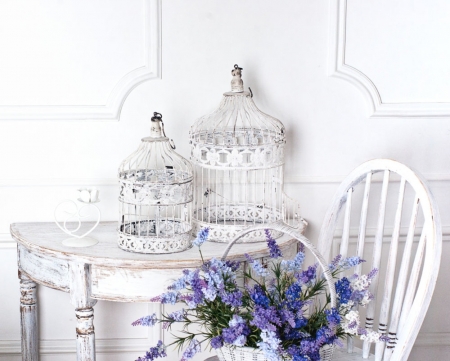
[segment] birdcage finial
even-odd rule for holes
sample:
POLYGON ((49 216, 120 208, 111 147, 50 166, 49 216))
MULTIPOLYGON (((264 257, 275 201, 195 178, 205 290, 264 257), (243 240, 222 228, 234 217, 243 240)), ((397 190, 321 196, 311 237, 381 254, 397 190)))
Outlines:
POLYGON ((150 137, 153 138, 158 138, 165 137, 164 126, 162 119, 162 114, 157 112, 153 112, 155 113, 151 119, 151 130, 150 137))
POLYGON ((244 87, 242 79, 241 80, 242 72, 243 68, 241 68, 236 64, 235 63, 234 68, 231 72, 231 73, 233 77, 231 81, 231 88, 232 92, 242 92, 244 91, 244 87))

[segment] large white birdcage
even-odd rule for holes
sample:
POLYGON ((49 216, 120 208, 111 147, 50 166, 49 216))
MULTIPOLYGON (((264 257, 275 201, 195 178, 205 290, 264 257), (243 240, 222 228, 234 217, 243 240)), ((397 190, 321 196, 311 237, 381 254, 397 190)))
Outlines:
MULTIPOLYGON (((219 242, 227 242, 234 238, 236 234, 250 225, 267 224, 281 220, 294 227, 299 227, 300 223, 298 204, 283 194, 283 184, 284 153, 286 140, 284 126, 279 120, 260 111, 255 105, 251 91, 244 91, 241 75, 242 69, 236 64, 232 72, 231 92, 224 93, 218 109, 212 113, 202 117, 195 122, 190 130, 191 160, 194 166, 194 195, 193 228, 194 232, 205 227, 209 228, 209 240, 219 242)), ((265 237, 262 231, 255 231, 242 238, 241 242, 251 242, 264 241, 265 237)), ((278 237, 282 234, 272 230, 272 237, 278 237)))
POLYGON ((118 175, 120 186, 120 217, 118 233, 118 246, 127 251, 142 253, 169 253, 182 251, 190 247, 192 242, 191 215, 191 205, 193 198, 193 170, 190 162, 175 152, 175 147, 170 139, 165 136, 161 114, 155 112, 151 120, 151 131, 150 136, 142 139, 142 143, 136 151, 123 161, 120 166, 118 175))

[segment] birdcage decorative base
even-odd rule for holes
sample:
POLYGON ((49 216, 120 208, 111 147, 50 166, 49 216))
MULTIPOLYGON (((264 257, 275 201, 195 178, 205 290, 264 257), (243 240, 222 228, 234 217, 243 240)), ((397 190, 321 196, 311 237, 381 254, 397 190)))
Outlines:
POLYGON ((121 225, 118 230, 118 244, 120 248, 126 251, 140 253, 158 254, 167 253, 174 253, 183 251, 192 247, 192 229, 189 223, 177 219, 173 220, 161 220, 157 222, 154 220, 148 220, 137 222, 130 222, 121 225))
MULTIPOLYGON (((268 361, 263 352, 257 349, 252 348, 248 347, 238 347, 224 346, 216 350, 217 356, 220 361, 268 361)), ((333 355, 334 345, 326 345, 321 348, 319 352, 321 361, 331 361, 333 355)), ((283 361, 281 357, 279 361, 283 361)))
MULTIPOLYGON (((208 240, 213 242, 228 243, 243 230, 253 225, 262 224, 269 224, 280 220, 282 216, 280 211, 267 208, 257 205, 239 205, 228 204, 224 205, 211 206, 196 210, 193 215, 193 229, 194 235, 203 228, 209 228, 209 235, 208 240)), ((251 232, 240 238, 239 243, 243 243, 262 242, 266 240, 265 230, 251 232)), ((270 229, 271 237, 276 238, 281 237, 284 233, 270 229)))

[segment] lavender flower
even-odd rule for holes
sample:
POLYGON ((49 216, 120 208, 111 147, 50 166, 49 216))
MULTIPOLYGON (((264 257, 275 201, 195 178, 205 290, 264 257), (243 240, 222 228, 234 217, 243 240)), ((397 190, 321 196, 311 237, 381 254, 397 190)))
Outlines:
POLYGON ((350 286, 350 281, 345 277, 344 277, 336 282, 335 283, 336 292, 339 298, 339 300, 341 304, 345 304, 349 301, 352 294, 352 292, 350 286))
POLYGON ((275 258, 282 257, 282 253, 280 249, 275 240, 276 239, 273 239, 269 230, 267 229, 265 229, 266 238, 267 242, 270 252, 270 256, 271 258, 275 258))
POLYGON ((184 320, 184 318, 186 315, 186 311, 183 309, 172 312, 173 313, 168 314, 167 318, 171 320, 179 322, 184 320))
POLYGON ((300 281, 304 284, 309 284, 316 276, 317 264, 308 267, 307 270, 301 272, 298 277, 299 281, 300 281))
POLYGON ((281 261, 281 265, 282 269, 288 272, 294 272, 298 271, 301 267, 303 263, 305 258, 305 254, 302 252, 298 252, 296 256, 295 256, 293 260, 283 260, 281 261))
POLYGON ((258 348, 261 350, 269 361, 277 361, 281 359, 281 354, 279 350, 281 341, 277 337, 275 332, 271 331, 266 331, 264 329, 261 333, 261 337, 262 341, 257 343, 258 348))
POLYGON ((337 309, 336 308, 333 308, 325 310, 326 317, 330 327, 334 327, 338 325, 340 323, 341 319, 341 318, 337 309))
POLYGON ((222 336, 216 336, 211 339, 211 347, 215 349, 221 348, 223 345, 223 340, 222 336))
POLYGON ((246 343, 246 338, 250 333, 250 329, 245 320, 240 316, 235 314, 229 322, 229 327, 222 330, 223 341, 229 344, 238 346, 242 346, 246 343))
POLYGON ((193 242, 194 245, 198 247, 202 247, 201 246, 208 238, 209 232, 209 228, 202 228, 198 233, 196 238, 193 242))
POLYGON ((166 357, 167 355, 165 349, 161 340, 160 339, 155 347, 151 347, 146 353, 144 357, 140 357, 135 361, 145 361, 149 360, 151 361, 159 357, 166 357))
POLYGON ((133 322, 132 325, 135 326, 139 325, 144 326, 154 326, 158 320, 156 316, 156 312, 151 315, 145 316, 133 322))
POLYGON ((222 300, 225 304, 236 308, 242 306, 242 292, 238 290, 234 292, 224 292, 226 291, 221 292, 220 296, 222 300))
POLYGON ((177 300, 179 293, 177 292, 169 291, 169 292, 161 294, 160 296, 157 296, 150 299, 151 302, 159 302, 163 304, 174 304, 178 301, 177 300))
POLYGON ((256 305, 259 305, 264 307, 268 307, 270 302, 269 298, 268 298, 264 292, 264 291, 260 285, 256 284, 255 286, 254 284, 253 290, 250 290, 250 295, 251 299, 255 302, 256 305))
POLYGON ((256 304, 255 309, 252 313, 253 318, 250 322, 250 324, 255 326, 262 330, 272 331, 276 331, 276 326, 274 325, 280 326, 281 324, 280 318, 275 307, 271 306, 267 308, 257 305, 256 304))
POLYGON ((193 338, 189 345, 184 352, 182 356, 181 361, 186 361, 192 359, 195 355, 196 354, 201 351, 201 348, 200 343, 198 340, 194 339, 193 338))
POLYGON ((261 277, 266 277, 268 274, 268 272, 266 268, 257 260, 253 259, 250 255, 246 254, 245 255, 245 256, 248 262, 256 274, 261 277))

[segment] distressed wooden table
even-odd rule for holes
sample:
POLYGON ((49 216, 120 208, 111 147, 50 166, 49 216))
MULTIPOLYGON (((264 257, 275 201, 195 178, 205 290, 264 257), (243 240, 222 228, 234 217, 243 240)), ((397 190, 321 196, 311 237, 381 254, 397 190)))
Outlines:
MULTIPOLYGON (((122 302, 147 302, 164 291, 171 281, 179 277, 182 269, 198 267, 201 263, 196 246, 182 253, 151 255, 124 252, 117 245, 116 222, 101 222, 91 236, 99 240, 97 245, 85 248, 70 248, 62 245, 61 241, 68 237, 53 223, 16 223, 11 225, 11 235, 17 242, 20 285, 21 296, 20 301, 22 349, 22 360, 27 361, 37 361, 39 357, 36 290, 38 284, 70 293, 71 303, 75 306, 77 361, 95 361, 95 353, 94 312, 93 307, 98 300, 122 302)), ((244 252, 258 259, 268 255, 267 244, 263 243, 241 244, 234 246, 229 254, 228 259, 244 261, 244 252)), ((202 252, 205 259, 220 258, 227 245, 207 242, 202 247, 202 252)), ((287 237, 277 241, 285 256, 294 256, 297 245, 296 241, 287 237)))

